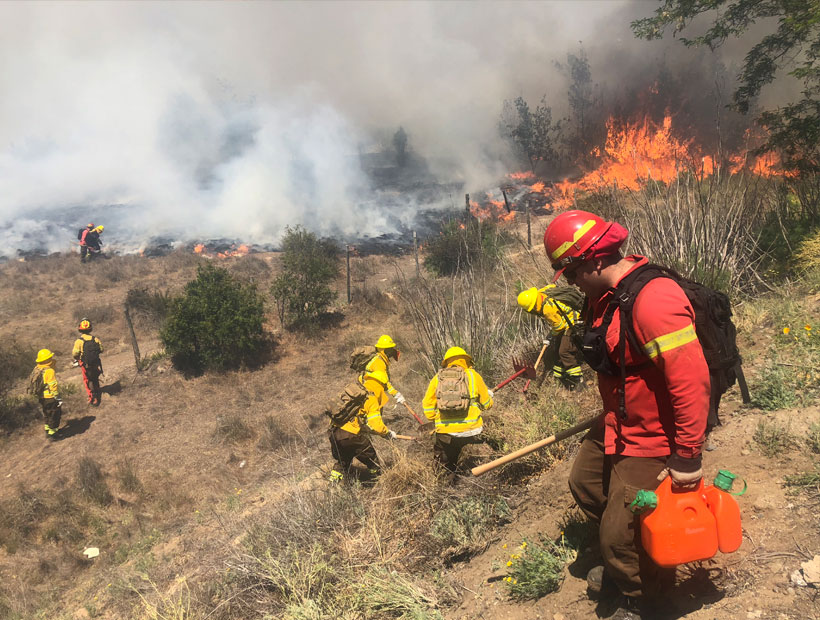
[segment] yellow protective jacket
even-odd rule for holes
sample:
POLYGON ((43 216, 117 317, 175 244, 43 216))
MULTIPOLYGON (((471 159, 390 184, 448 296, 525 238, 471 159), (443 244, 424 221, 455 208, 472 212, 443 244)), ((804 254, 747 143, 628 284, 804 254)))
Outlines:
POLYGON ((540 315, 550 323, 552 335, 556 335, 567 330, 568 326, 566 316, 574 324, 579 322, 580 316, 579 312, 568 305, 554 299, 550 295, 550 289, 556 288, 556 284, 550 284, 540 289, 537 301, 531 313, 540 315))
POLYGON ((367 364, 364 373, 366 378, 371 378, 373 374, 382 371, 387 378, 387 381, 384 387, 391 396, 394 396, 399 392, 391 383, 389 379, 389 369, 390 361, 384 351, 379 351, 367 364))
POLYGON ((81 334, 81 336, 75 340, 74 347, 73 345, 72 355, 75 360, 79 360, 81 357, 83 349, 83 343, 92 340, 92 339, 96 341, 100 348, 100 353, 104 352, 100 340, 96 336, 92 336, 89 334, 81 334))
POLYGON ((36 365, 35 371, 39 372, 42 371, 45 388, 43 392, 43 399, 54 399, 59 398, 59 389, 54 368, 54 360, 52 359, 48 361, 48 362, 36 365))
POLYGON ((358 434, 365 427, 374 433, 381 435, 387 435, 390 431, 385 425, 381 416, 382 410, 389 400, 382 383, 372 378, 364 378, 364 375, 360 375, 359 380, 365 388, 369 394, 358 414, 340 428, 353 434, 358 434))
POLYGON ((470 405, 466 413, 459 413, 457 417, 443 417, 437 408, 436 395, 438 384, 438 375, 434 376, 428 386, 422 404, 424 413, 427 419, 435 421, 435 432, 460 436, 478 435, 484 427, 481 412, 492 408, 493 400, 483 379, 478 372, 468 365, 465 359, 455 359, 448 363, 446 367, 460 366, 466 370, 470 399, 470 405))

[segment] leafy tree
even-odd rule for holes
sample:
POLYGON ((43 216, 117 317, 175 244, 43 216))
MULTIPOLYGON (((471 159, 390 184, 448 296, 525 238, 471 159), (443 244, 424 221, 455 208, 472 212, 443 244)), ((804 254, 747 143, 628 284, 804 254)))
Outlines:
POLYGON ((283 326, 288 323, 295 328, 305 328, 314 325, 335 299, 337 294, 328 286, 339 274, 338 249, 332 240, 319 238, 298 226, 294 228, 288 227, 282 241, 282 260, 283 272, 275 279, 271 292, 276 302, 278 315, 283 326))
POLYGON ((565 139, 572 161, 591 166, 592 153, 595 147, 601 145, 605 141, 606 133, 602 107, 597 85, 593 82, 591 68, 585 51, 582 47, 577 55, 568 53, 566 65, 556 63, 557 67, 569 78, 567 96, 570 113, 570 127, 565 139))
POLYGON ((399 167, 403 167, 406 162, 406 148, 408 139, 403 127, 399 127, 393 137, 393 143, 396 151, 397 159, 397 163, 399 167))
POLYGON ((511 102, 504 101, 500 125, 501 132, 529 162, 531 170, 535 173, 538 162, 545 161, 553 161, 557 159, 557 153, 555 147, 561 127, 560 121, 553 122, 551 109, 546 103, 545 95, 535 110, 531 110, 529 105, 521 96, 511 102))
POLYGON ((820 172, 820 62, 820 4, 815 0, 663 0, 653 16, 637 20, 631 24, 637 37, 649 40, 661 38, 670 26, 675 36, 684 31, 703 14, 714 18, 704 33, 691 38, 680 37, 686 46, 707 46, 713 50, 731 37, 739 37, 759 20, 777 19, 777 29, 758 40, 746 56, 738 77, 739 85, 733 95, 735 106, 744 113, 749 110, 762 88, 775 80, 779 71, 787 69, 789 74, 803 83, 802 99, 779 108, 762 112, 760 121, 769 131, 769 139, 764 149, 781 151, 785 167, 802 172, 820 172))
POLYGON ((163 344, 177 367, 187 371, 199 373, 205 370, 227 370, 256 362, 265 342, 263 330, 264 314, 263 297, 258 293, 255 285, 240 282, 232 277, 227 270, 210 264, 198 267, 196 278, 185 286, 183 295, 173 300, 169 315, 160 333, 163 344))

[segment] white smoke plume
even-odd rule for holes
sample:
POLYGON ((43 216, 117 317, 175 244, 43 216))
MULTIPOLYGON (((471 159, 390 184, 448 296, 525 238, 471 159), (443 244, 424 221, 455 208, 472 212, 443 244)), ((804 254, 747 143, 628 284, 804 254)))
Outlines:
MULTIPOLYGON (((634 41, 629 29, 629 2, 565 2, 542 3, 376 2, 280 3, 72 3, 0 3, 0 256, 31 249, 64 250, 71 246, 78 228, 90 221, 107 225, 104 238, 123 251, 134 250, 157 237, 183 242, 222 238, 262 244, 276 243, 285 226, 300 224, 322 235, 375 236, 411 224, 416 204, 389 210, 361 170, 359 155, 403 125, 413 150, 438 165, 435 172, 441 182, 462 181, 466 192, 492 185, 506 171, 497 124, 502 101, 520 95, 537 100, 545 91, 563 101, 566 84, 552 63, 583 42, 593 59, 641 48, 645 54, 660 54, 661 44, 634 41)), ((642 15, 655 7, 640 3, 642 15)))

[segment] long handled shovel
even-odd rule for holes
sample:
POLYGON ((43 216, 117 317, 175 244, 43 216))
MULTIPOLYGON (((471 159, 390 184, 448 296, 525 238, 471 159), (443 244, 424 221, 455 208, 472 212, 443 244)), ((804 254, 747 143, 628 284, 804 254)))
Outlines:
POLYGON ((598 416, 580 423, 570 428, 537 442, 485 464, 475 467, 470 472, 475 476, 479 476, 502 465, 520 458, 538 450, 588 429, 598 420, 598 416))

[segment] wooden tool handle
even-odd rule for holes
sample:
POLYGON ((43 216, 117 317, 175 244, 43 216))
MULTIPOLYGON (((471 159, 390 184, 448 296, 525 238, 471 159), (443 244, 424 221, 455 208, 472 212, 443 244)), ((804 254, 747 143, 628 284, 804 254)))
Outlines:
POLYGON ((413 441, 417 439, 416 437, 405 435, 397 434, 394 439, 406 440, 413 441))
POLYGON ((499 458, 488 463, 472 468, 471 473, 475 476, 479 476, 502 465, 520 458, 545 447, 590 428, 599 419, 596 417, 585 421, 565 430, 499 458))

